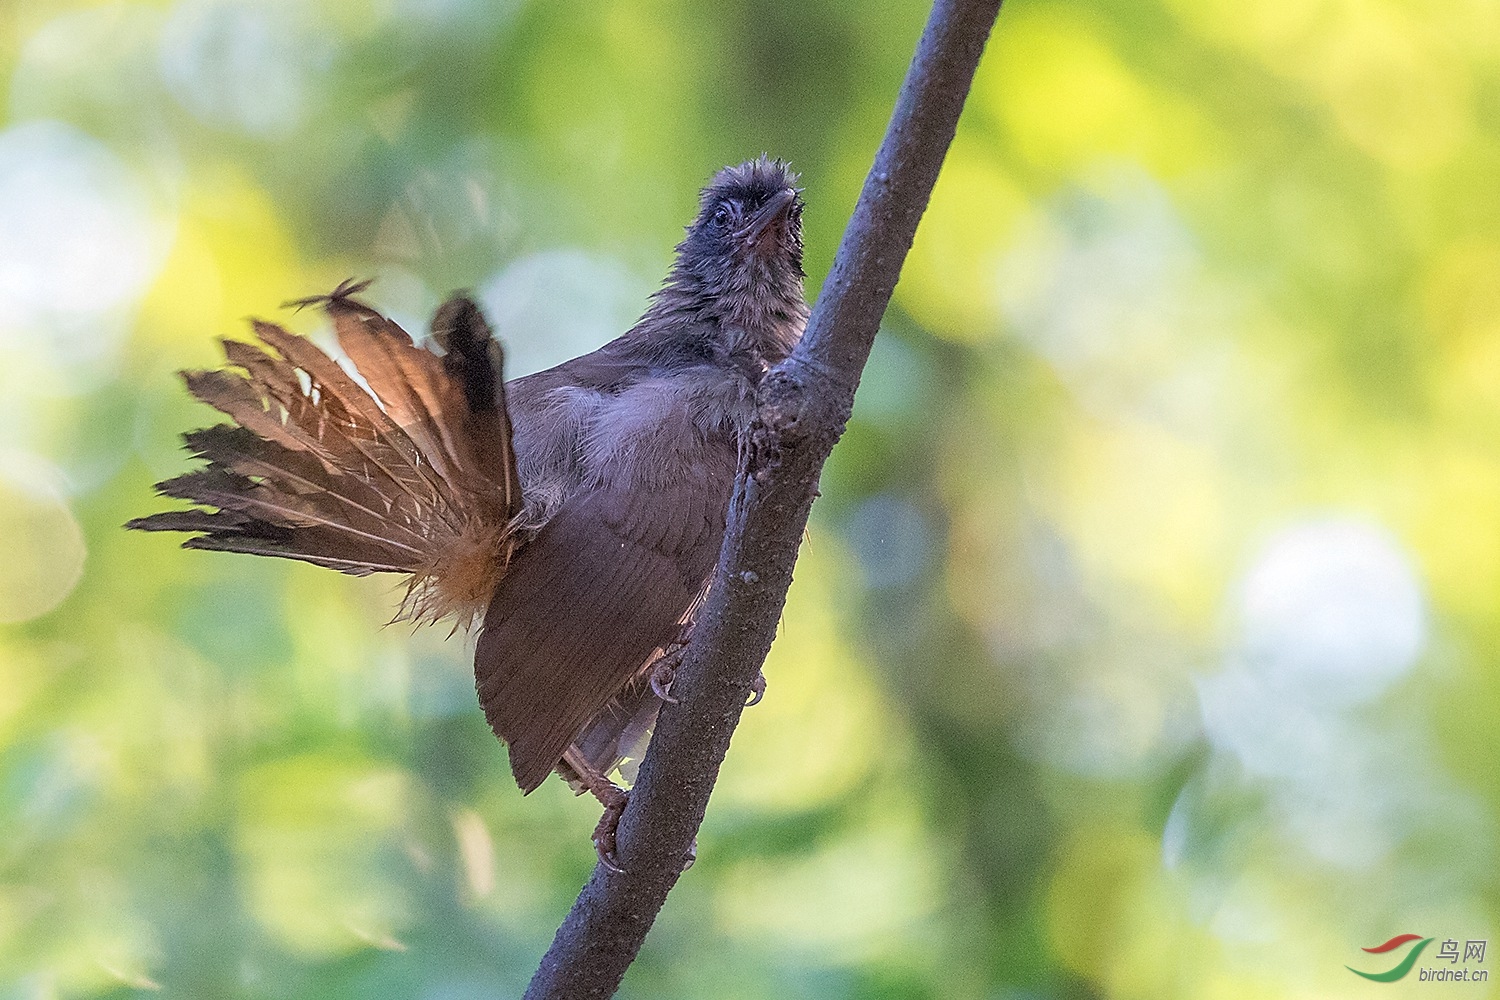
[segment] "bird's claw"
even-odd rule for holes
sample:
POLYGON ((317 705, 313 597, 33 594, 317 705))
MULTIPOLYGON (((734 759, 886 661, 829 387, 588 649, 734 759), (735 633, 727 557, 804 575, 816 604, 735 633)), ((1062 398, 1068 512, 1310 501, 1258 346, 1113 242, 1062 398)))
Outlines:
MULTIPOLYGON (((611 801, 605 803, 605 808, 592 837, 599 863, 612 873, 623 874, 624 870, 620 865, 616 854, 618 826, 629 799, 628 792, 615 788, 616 796, 611 796, 611 801)), ((691 868, 696 860, 697 841, 695 836, 686 853, 682 868, 683 873, 691 868)))
POLYGON ((673 648, 657 659, 652 666, 649 683, 652 691, 665 703, 677 704, 680 700, 671 694, 671 686, 674 679, 676 670, 685 655, 686 645, 674 644, 673 648))
POLYGON ((652 691, 664 702, 674 704, 678 703, 678 699, 670 693, 671 684, 675 676, 676 663, 671 661, 672 657, 668 656, 660 658, 652 669, 649 683, 652 691))
MULTIPOLYGON (((653 666, 649 681, 650 688, 663 702, 677 704, 680 700, 671 694, 671 687, 677 667, 680 663, 683 650, 679 649, 659 658, 653 666)), ((745 707, 750 707, 759 703, 763 698, 767 687, 767 683, 763 673, 759 673, 750 684, 745 707)))
POLYGON ((767 684, 764 674, 758 672, 756 678, 751 682, 745 707, 750 707, 759 703, 763 698, 766 690, 767 684))
POLYGON ((611 872, 621 874, 625 871, 618 863, 616 854, 618 825, 628 802, 628 793, 621 789, 613 789, 617 794, 604 803, 604 811, 594 831, 592 839, 600 863, 611 872))

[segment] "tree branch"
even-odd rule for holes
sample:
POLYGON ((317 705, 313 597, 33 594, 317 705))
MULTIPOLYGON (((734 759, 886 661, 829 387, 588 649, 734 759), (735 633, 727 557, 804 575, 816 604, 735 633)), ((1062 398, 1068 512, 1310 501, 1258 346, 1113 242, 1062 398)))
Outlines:
POLYGON ((771 371, 761 385, 749 456, 730 506, 728 527, 713 585, 672 688, 680 703, 664 707, 619 829, 618 854, 624 873, 597 867, 562 926, 525 994, 529 1000, 612 996, 675 882, 696 834, 751 684, 765 661, 779 621, 822 466, 845 427, 863 368, 956 126, 1001 0, 936 0, 897 101, 895 111, 801 341, 791 356, 771 371))

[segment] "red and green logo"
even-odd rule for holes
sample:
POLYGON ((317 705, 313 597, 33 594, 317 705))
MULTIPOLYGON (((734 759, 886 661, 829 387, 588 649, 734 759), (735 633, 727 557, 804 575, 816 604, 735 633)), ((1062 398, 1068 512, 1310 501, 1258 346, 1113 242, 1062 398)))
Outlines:
POLYGON ((1369 980, 1385 983, 1397 981, 1406 976, 1414 966, 1422 952, 1434 939, 1430 937, 1424 938, 1420 935, 1408 933, 1396 936, 1380 945, 1361 949, 1370 954, 1386 954, 1391 953, 1412 942, 1417 942, 1406 954, 1397 965, 1387 971, 1376 973, 1366 972, 1346 966, 1352 972, 1369 980))

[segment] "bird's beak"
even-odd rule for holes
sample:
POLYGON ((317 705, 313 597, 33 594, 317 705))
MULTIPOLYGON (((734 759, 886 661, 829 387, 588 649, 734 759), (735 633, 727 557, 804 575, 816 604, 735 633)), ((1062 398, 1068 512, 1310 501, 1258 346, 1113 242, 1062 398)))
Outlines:
POLYGON ((784 222, 797 197, 797 192, 790 188, 784 188, 775 195, 753 215, 746 225, 737 234, 747 247, 753 247, 765 232, 774 226, 784 222))

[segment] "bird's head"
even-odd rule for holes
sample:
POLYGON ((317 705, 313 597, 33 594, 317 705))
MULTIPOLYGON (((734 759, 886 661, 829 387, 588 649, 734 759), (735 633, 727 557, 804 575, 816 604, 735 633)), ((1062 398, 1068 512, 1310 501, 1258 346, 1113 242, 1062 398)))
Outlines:
POLYGON ((801 332, 807 313, 803 292, 801 215, 803 206, 795 176, 783 161, 761 158, 721 170, 702 191, 700 211, 677 250, 677 261, 661 297, 677 309, 686 307, 716 319, 727 328, 751 337, 770 361, 785 355, 801 332))

